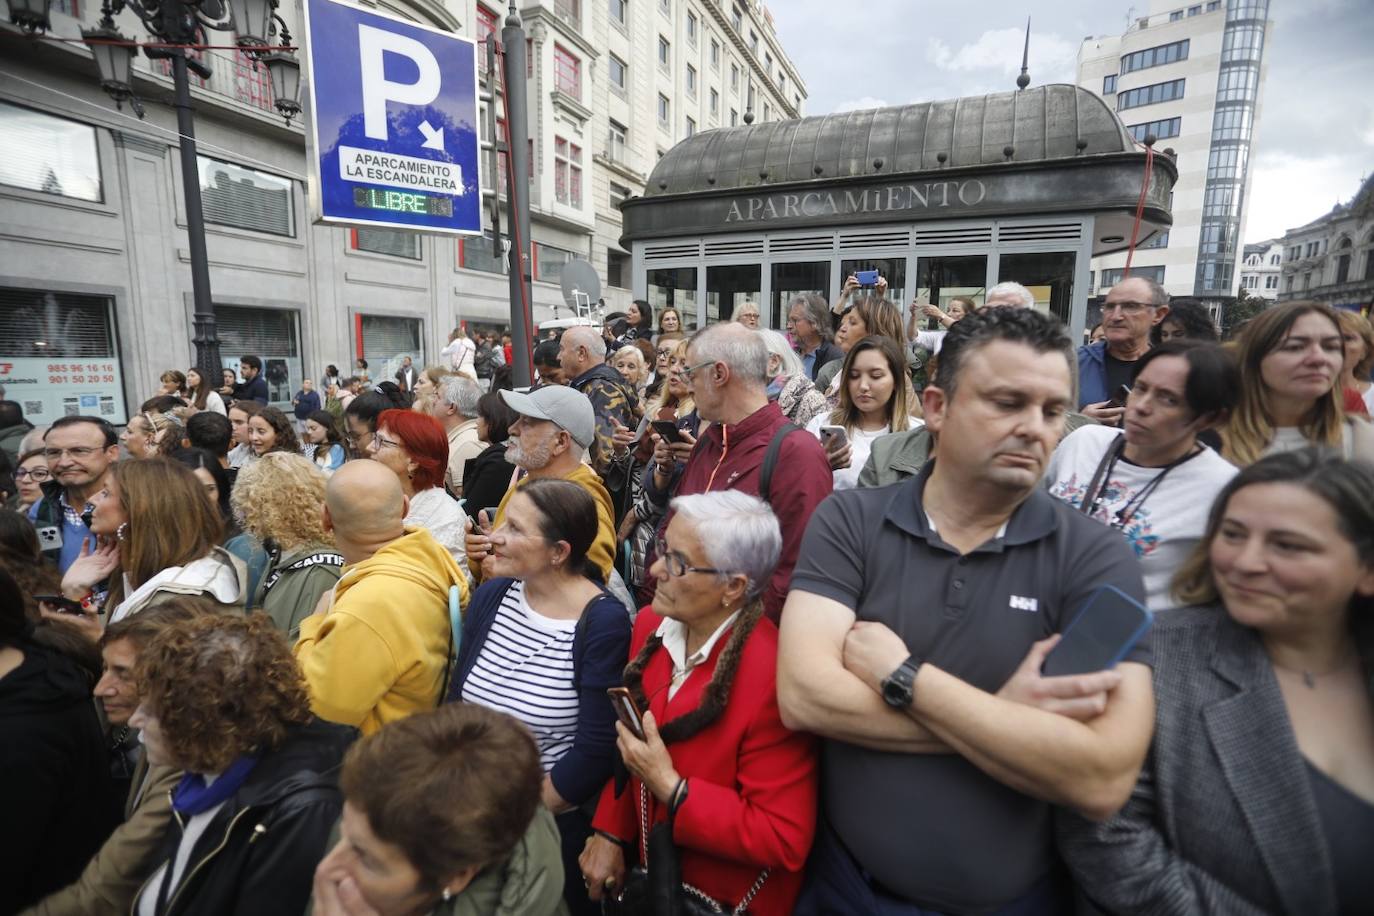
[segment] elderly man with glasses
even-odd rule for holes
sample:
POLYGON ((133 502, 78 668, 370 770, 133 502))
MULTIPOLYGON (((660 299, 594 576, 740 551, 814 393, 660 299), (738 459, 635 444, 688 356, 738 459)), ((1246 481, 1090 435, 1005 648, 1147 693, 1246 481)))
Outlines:
POLYGON ((84 416, 68 416, 55 421, 44 436, 44 453, 51 479, 43 484, 43 498, 33 504, 28 513, 36 528, 44 555, 56 564, 63 574, 81 553, 83 540, 92 537, 82 515, 91 509, 91 499, 102 487, 106 473, 118 457, 118 441, 113 428, 102 418, 84 416))
POLYGON ((1079 409, 1085 415, 1105 425, 1118 426, 1124 413, 1124 398, 1117 397, 1121 388, 1129 389, 1133 365, 1150 349, 1150 330, 1165 318, 1169 310, 1169 296, 1156 281, 1134 276, 1117 284, 1108 293, 1102 307, 1102 324, 1105 334, 1104 340, 1081 347, 1078 352, 1079 380, 1079 409))

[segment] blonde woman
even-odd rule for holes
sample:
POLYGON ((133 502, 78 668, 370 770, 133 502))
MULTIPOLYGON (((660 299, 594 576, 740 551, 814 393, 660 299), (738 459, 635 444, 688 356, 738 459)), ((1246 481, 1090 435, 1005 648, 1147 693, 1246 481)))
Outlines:
POLYGON ((301 619, 312 613, 322 594, 333 588, 340 575, 344 560, 334 547, 331 536, 323 530, 321 509, 325 498, 326 476, 312 461, 300 455, 276 450, 240 470, 232 492, 231 504, 245 531, 260 541, 269 557, 266 569, 257 587, 250 606, 262 610, 291 641, 296 640, 301 619))
POLYGON ((1348 411, 1374 416, 1374 385, 1371 381, 1371 372, 1374 368, 1374 327, 1368 318, 1356 312, 1342 309, 1337 312, 1341 326, 1344 348, 1344 353, 1341 383, 1348 411), (1363 406, 1363 410, 1352 410, 1356 397, 1363 406))
POLYGON ((1344 415, 1340 382, 1344 352, 1341 323, 1335 311, 1323 303, 1302 301, 1283 304, 1262 312, 1247 324, 1238 352, 1242 381, 1240 402, 1222 432, 1222 457, 1243 468, 1265 456, 1311 446, 1329 449, 1346 458, 1374 461, 1374 428, 1365 420, 1344 415))
POLYGON ((858 476, 867 461, 874 440, 888 434, 921 427, 924 421, 912 416, 905 356, 901 347, 888 337, 873 335, 857 340, 849 348, 840 373, 839 406, 828 414, 822 413, 812 419, 806 428, 824 445, 834 473, 834 489, 854 488, 857 484, 858 476))
POLYGON ((424 414, 431 415, 439 384, 442 379, 454 373, 450 370, 440 366, 429 366, 421 371, 415 382, 413 390, 414 399, 412 403, 412 410, 424 414))

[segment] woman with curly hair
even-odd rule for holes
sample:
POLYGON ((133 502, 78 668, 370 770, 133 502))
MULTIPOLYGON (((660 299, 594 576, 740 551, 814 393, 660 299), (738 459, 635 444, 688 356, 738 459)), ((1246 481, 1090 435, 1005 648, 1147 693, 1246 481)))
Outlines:
POLYGON ((325 502, 326 477, 305 457, 276 451, 241 471, 232 493, 232 507, 248 533, 259 539, 269 560, 250 605, 266 613, 293 644, 299 632, 300 621, 313 612, 322 594, 332 588, 339 578, 344 561, 323 526, 321 508, 325 502))
POLYGON ((227 610, 240 610, 247 594, 246 572, 243 563, 220 546, 224 527, 218 511, 191 470, 177 462, 161 457, 135 462, 118 462, 106 476, 105 486, 93 496, 90 527, 94 548, 89 541, 63 577, 62 593, 88 610, 77 619, 97 633, 101 628, 99 611, 102 607, 110 624, 145 609, 188 595, 206 595, 227 610), (109 593, 97 592, 99 584, 109 580, 109 593))
POLYGON ((255 456, 259 458, 273 451, 283 451, 294 454, 300 454, 302 450, 291 421, 284 413, 276 408, 268 406, 261 409, 257 414, 248 420, 247 429, 248 440, 255 456))
POLYGON ((651 573, 659 584, 652 606, 639 611, 624 680, 642 713, 642 738, 617 722, 618 750, 632 777, 622 794, 611 784, 604 790, 580 864, 592 900, 624 892, 627 900, 646 891, 641 881, 626 886, 627 861, 656 868, 662 860, 648 855, 649 831, 664 822, 679 852, 681 881, 720 903, 724 910, 770 916, 791 913, 816 824, 818 769, 814 737, 789 730, 781 721, 776 694, 777 628, 764 615, 760 595, 769 582, 781 551, 780 527, 768 504, 735 489, 677 497, 651 573))
POLYGON ((465 545, 465 528, 467 517, 462 508, 442 487, 448 459, 448 438, 441 424, 432 417, 401 409, 383 411, 377 419, 377 427, 369 448, 369 456, 395 472, 410 506, 404 520, 405 526, 425 528, 450 553, 461 568, 466 568, 465 545))
POLYGON ((354 729, 317 720, 312 714, 306 684, 283 636, 263 616, 208 615, 165 630, 140 653, 135 675, 140 687, 140 703, 129 724, 140 729, 149 764, 178 767, 186 773, 171 794, 175 824, 170 827, 154 860, 161 862, 140 890, 131 911, 138 916, 183 913, 211 916, 222 914, 303 912, 309 900, 313 871, 326 850, 329 835, 342 809, 342 799, 333 773, 356 734, 354 729))

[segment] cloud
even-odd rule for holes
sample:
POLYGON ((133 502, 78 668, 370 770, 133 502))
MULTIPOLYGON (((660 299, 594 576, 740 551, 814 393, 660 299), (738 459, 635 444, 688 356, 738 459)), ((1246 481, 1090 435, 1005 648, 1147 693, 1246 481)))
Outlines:
MULTIPOLYGON (((955 49, 940 38, 927 39, 926 58, 938 69, 954 72, 971 72, 995 70, 1005 74, 1019 74, 1025 37, 1024 30, 1016 28, 985 30, 974 42, 964 44, 955 49)), ((1079 43, 1067 40, 1052 32, 1036 33, 1033 29, 1030 37, 1029 68, 1034 84, 1074 80, 1079 43)))
POLYGON ((871 96, 863 96, 863 97, 842 102, 834 106, 833 113, 839 113, 851 111, 884 108, 889 106, 889 101, 871 96))
POLYGON ((1250 200, 1243 237, 1248 242, 1280 237, 1289 229, 1300 227, 1327 213, 1337 202, 1348 201, 1358 190, 1366 163, 1358 156, 1330 154, 1304 156, 1278 151, 1262 151, 1254 159, 1249 182, 1250 200))

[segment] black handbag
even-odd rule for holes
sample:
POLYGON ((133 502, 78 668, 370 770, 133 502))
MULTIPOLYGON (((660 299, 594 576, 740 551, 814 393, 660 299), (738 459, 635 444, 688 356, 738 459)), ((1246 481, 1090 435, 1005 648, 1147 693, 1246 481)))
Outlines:
POLYGON ((649 831, 648 826, 648 791, 641 781, 639 799, 640 841, 642 860, 647 867, 635 866, 627 872, 624 886, 619 896, 603 895, 602 912, 609 916, 748 916, 748 907, 767 879, 769 868, 764 868, 739 904, 731 909, 699 889, 682 881, 679 852, 672 838, 673 815, 649 831))

